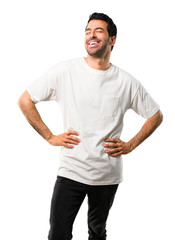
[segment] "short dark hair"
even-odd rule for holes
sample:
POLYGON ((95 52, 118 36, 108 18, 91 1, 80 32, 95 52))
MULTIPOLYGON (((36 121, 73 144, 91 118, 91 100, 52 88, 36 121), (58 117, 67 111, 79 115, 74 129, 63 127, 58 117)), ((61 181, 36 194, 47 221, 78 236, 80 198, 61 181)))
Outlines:
MULTIPOLYGON (((88 24, 91 20, 102 20, 108 23, 107 29, 108 31, 109 36, 112 37, 114 36, 117 37, 117 28, 112 19, 107 15, 103 13, 99 13, 95 12, 89 16, 88 24)), ((112 50, 114 46, 112 46, 111 48, 111 52, 112 50)))

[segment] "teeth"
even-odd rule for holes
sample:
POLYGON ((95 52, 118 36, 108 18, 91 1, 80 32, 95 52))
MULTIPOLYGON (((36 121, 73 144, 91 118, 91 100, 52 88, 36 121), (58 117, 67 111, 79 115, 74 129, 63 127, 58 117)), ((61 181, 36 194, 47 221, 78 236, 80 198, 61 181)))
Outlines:
POLYGON ((93 45, 97 43, 98 42, 91 42, 90 45, 93 45))

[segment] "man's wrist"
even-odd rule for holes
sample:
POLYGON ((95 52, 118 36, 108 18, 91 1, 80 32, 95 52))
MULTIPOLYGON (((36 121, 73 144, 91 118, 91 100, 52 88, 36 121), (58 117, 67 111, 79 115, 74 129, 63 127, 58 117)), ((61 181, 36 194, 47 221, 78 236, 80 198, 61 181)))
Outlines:
POLYGON ((132 139, 127 143, 129 144, 130 152, 131 152, 137 147, 134 141, 132 139))
POLYGON ((54 135, 50 132, 51 133, 49 133, 45 136, 45 140, 49 143, 52 144, 52 140, 54 135))

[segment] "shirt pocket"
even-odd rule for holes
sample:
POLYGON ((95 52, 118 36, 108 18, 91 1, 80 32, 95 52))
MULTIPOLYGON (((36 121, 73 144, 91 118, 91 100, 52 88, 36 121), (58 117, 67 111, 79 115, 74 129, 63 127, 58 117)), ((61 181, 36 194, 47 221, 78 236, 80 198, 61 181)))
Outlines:
POLYGON ((111 117, 115 117, 117 114, 119 110, 120 101, 120 97, 104 96, 103 96, 101 104, 100 114, 102 119, 105 119, 111 117))

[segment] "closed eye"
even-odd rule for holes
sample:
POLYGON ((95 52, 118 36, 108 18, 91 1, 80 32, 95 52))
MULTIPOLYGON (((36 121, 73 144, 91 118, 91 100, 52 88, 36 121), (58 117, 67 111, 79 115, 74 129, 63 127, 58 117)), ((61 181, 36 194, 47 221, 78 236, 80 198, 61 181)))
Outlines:
POLYGON ((104 32, 104 29, 99 27, 100 28, 96 28, 96 31, 101 33, 104 32))
POLYGON ((95 32, 102 33, 103 33, 103 30, 98 30, 95 32))
MULTIPOLYGON (((104 31, 104 29, 100 27, 96 28, 95 31, 99 33, 103 33, 104 31)), ((90 34, 92 30, 93 29, 87 28, 85 32, 86 35, 90 34)))
POLYGON ((90 31, 86 31, 85 33, 86 35, 90 34, 90 31))

